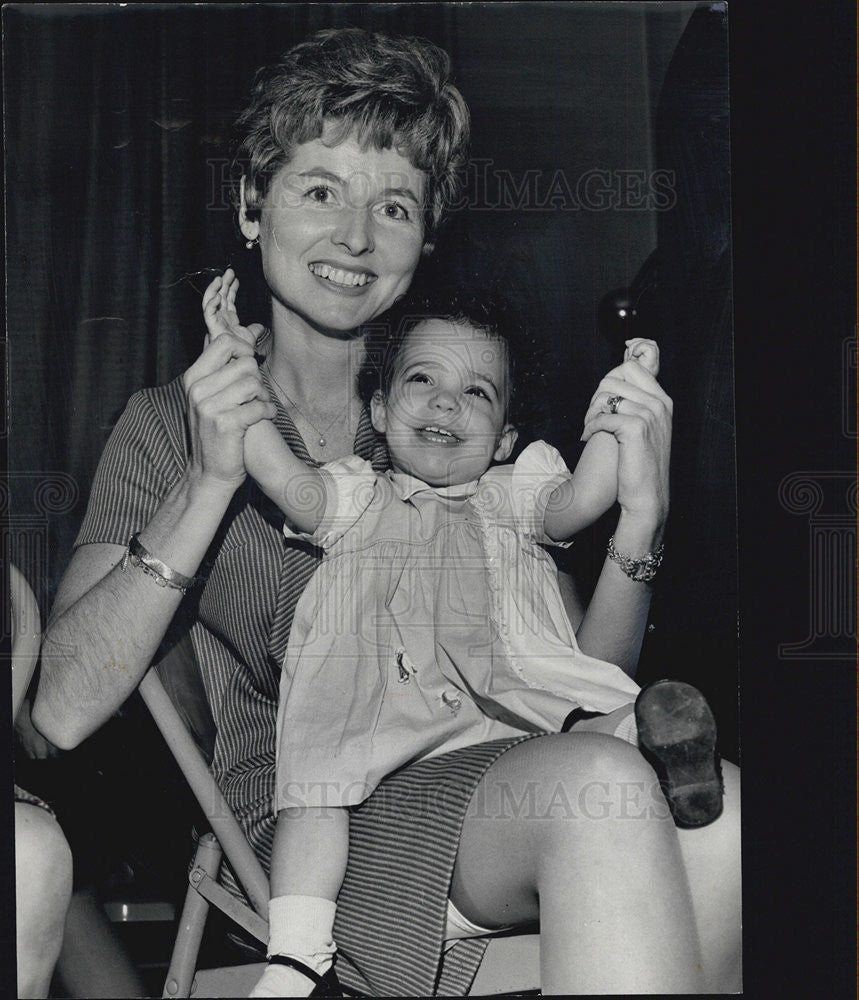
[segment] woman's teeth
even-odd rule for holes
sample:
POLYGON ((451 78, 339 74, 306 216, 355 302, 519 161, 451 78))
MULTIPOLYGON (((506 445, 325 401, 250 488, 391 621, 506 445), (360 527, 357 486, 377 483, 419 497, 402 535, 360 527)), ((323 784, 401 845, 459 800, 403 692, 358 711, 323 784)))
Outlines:
POLYGON ((362 286, 369 281, 374 280, 374 276, 365 272, 354 272, 320 263, 312 263, 308 265, 311 272, 334 283, 346 286, 362 286))

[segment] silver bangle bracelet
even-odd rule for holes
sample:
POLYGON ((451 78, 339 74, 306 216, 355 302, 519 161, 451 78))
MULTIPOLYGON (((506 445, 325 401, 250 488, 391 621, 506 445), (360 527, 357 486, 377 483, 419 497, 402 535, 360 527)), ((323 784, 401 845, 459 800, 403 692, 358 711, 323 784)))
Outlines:
POLYGON ((650 582, 654 577, 663 560, 664 548, 664 543, 660 545, 658 549, 641 557, 634 558, 618 552, 614 546, 614 540, 613 535, 609 540, 607 548, 608 557, 613 561, 618 564, 622 571, 631 579, 637 582, 650 582))
POLYGON ((140 568, 155 580, 159 586, 178 590, 185 594, 198 582, 199 577, 188 577, 174 570, 165 563, 154 556, 140 543, 138 534, 134 534, 130 540, 121 564, 121 568, 124 572, 129 563, 140 568))

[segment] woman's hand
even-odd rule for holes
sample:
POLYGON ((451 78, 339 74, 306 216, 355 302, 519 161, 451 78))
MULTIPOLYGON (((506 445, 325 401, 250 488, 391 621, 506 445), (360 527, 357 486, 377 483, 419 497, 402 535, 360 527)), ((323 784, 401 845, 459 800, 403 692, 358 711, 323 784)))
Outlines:
POLYGON ((654 541, 658 544, 667 515, 669 504, 669 468, 673 403, 652 375, 638 361, 629 360, 609 372, 600 383, 592 398, 586 415, 582 440, 586 441, 597 431, 608 431, 618 440, 618 497, 623 519, 653 530, 654 541), (611 406, 612 397, 621 397, 620 402, 611 406))
POLYGON ((44 759, 57 756, 60 751, 34 728, 31 717, 31 704, 29 698, 24 699, 15 719, 14 728, 20 744, 24 751, 30 759, 44 759))
POLYGON ((207 343, 201 356, 186 372, 183 379, 188 405, 188 414, 191 442, 191 455, 188 470, 192 477, 203 483, 236 489, 246 477, 244 461, 244 436, 248 427, 261 420, 274 418, 276 410, 263 383, 254 355, 253 346, 244 339, 223 331, 214 340, 207 333, 207 343))

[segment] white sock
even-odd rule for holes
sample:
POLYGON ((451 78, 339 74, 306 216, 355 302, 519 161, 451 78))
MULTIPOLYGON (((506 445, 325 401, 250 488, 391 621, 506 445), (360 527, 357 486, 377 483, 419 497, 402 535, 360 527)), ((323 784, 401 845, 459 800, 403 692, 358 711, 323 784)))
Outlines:
POLYGON ((628 715, 621 715, 618 724, 615 729, 614 736, 638 747, 638 732, 635 718, 634 711, 630 710, 628 715))
POLYGON ((570 732, 595 732, 607 734, 623 740, 637 746, 638 738, 633 705, 629 704, 606 714, 596 715, 575 723, 571 728, 570 732))
MULTIPOLYGON (((336 903, 323 898, 299 895, 286 895, 271 899, 269 905, 269 936, 268 955, 283 955, 297 959, 321 976, 331 967, 336 947, 332 937, 336 903)), ((295 969, 279 965, 269 965, 249 997, 307 997, 315 986, 314 982, 295 969)))

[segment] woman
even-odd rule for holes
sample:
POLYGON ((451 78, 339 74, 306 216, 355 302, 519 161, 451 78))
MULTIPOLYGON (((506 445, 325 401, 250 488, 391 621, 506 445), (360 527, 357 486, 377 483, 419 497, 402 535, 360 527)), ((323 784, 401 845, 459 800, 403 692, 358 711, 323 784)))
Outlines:
MULTIPOLYGON (((242 126, 239 222, 249 250, 258 246, 272 302, 271 337, 256 347, 266 358, 260 367, 250 345, 225 335, 213 341, 180 380, 133 396, 105 451, 73 559, 61 585, 45 642, 47 657, 33 719, 55 744, 71 747, 105 720, 136 687, 187 592, 193 639, 218 730, 213 769, 263 863, 267 863, 275 821, 270 808, 279 673, 296 599, 316 566, 314 553, 284 544, 274 513, 245 475, 242 440, 249 425, 271 416, 296 454, 320 463, 355 452, 383 470, 386 460, 356 395, 355 378, 364 354, 358 328, 385 311, 407 288, 455 189, 467 142, 468 111, 449 79, 447 56, 421 39, 389 39, 350 29, 317 34, 259 75, 242 126)), ((542 979, 545 993, 726 991, 738 987, 738 794, 735 770, 725 766, 726 808, 719 822, 698 831, 676 831, 660 798, 640 801, 655 779, 634 748, 600 735, 584 733, 485 744, 406 769, 386 782, 353 816, 349 867, 337 911, 341 980, 382 995, 465 992, 483 951, 480 939, 456 945, 439 968, 442 940, 541 919, 542 979)), ((647 380, 633 385, 616 372, 602 382, 589 430, 613 433, 620 445, 617 550, 641 557, 659 547, 666 516, 671 414, 647 380), (618 394, 627 400, 612 414, 606 402, 618 394)), ((588 609, 571 613, 582 650, 633 671, 649 606, 649 590, 607 559, 588 609)))

